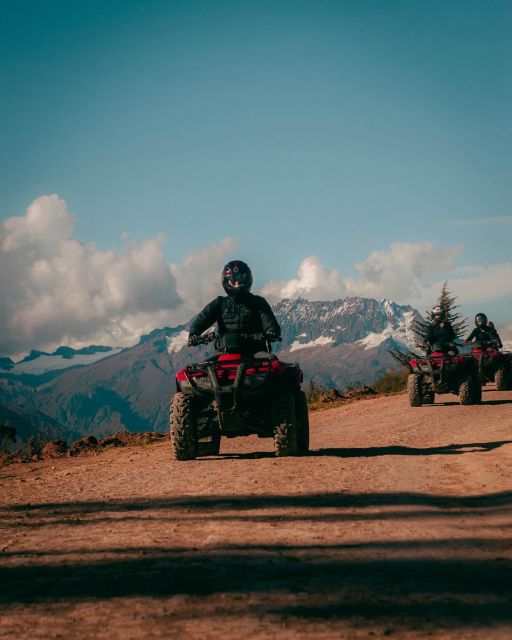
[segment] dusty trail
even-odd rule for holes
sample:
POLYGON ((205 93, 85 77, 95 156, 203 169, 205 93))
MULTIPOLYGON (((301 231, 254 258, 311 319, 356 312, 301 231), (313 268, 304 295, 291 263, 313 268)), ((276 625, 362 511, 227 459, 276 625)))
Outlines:
POLYGON ((270 441, 253 438, 226 442, 221 457, 176 464, 169 460, 167 443, 150 447, 110 450, 96 456, 5 467, 0 473, 0 638, 316 638, 361 638, 387 636, 406 638, 512 638, 512 394, 485 390, 483 406, 461 407, 449 396, 439 398, 448 405, 410 409, 404 396, 374 399, 312 414, 312 455, 306 458, 274 459, 270 441))

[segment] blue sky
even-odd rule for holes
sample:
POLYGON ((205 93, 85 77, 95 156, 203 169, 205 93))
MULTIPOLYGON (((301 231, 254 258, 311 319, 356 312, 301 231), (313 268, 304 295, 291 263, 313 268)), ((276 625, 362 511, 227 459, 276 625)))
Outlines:
MULTIPOLYGON (((340 269, 344 277, 358 276, 353 263, 365 261, 373 251, 388 251, 392 242, 430 242, 443 249, 462 244, 456 267, 510 264, 511 224, 512 3, 505 1, 398 1, 224 2, 3 0, 0 7, 0 133, 1 216, 23 215, 29 203, 43 194, 58 194, 77 217, 74 236, 104 250, 121 247, 123 233, 134 243, 164 233, 162 249, 169 261, 181 261, 186 254, 230 236, 239 242, 238 253, 255 267, 257 283, 294 278, 299 264, 306 256, 317 256, 328 270, 340 269)), ((512 298, 485 301, 501 322, 512 320, 512 298)), ((481 301, 465 300, 468 313, 476 309, 481 301)))

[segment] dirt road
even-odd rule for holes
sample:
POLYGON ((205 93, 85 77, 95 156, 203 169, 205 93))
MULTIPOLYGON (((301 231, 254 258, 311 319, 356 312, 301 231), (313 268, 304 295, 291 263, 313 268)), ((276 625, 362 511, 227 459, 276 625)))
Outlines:
POLYGON ((221 457, 178 463, 169 460, 167 443, 141 448, 112 449, 95 456, 4 467, 0 473, 0 638, 130 639, 135 638, 315 638, 512 638, 512 394, 485 390, 483 406, 461 408, 452 397, 440 397, 448 405, 410 409, 404 395, 363 401, 312 415, 312 455, 305 458, 274 459, 270 441, 247 438, 225 443, 221 457))

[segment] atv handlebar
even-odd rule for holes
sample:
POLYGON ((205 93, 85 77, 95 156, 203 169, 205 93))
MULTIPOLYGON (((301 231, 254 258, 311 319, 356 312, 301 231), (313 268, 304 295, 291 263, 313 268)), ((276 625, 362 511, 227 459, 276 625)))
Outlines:
POLYGON ((193 346, 206 345, 216 340, 217 336, 214 332, 210 332, 205 334, 198 336, 193 335, 189 336, 188 342, 188 346, 193 346))
MULTIPOLYGON (((502 347, 499 347, 499 342, 495 340, 490 340, 485 343, 486 346, 483 348, 492 348, 499 349, 502 347)), ((462 343, 465 346, 481 347, 481 346, 478 340, 467 341, 467 340, 462 343)))

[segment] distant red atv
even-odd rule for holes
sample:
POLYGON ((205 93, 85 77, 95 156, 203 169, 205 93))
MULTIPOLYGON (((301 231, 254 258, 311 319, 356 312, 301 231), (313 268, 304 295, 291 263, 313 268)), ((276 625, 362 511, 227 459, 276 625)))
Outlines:
POLYGON ((461 355, 438 350, 423 358, 413 358, 410 362, 411 373, 408 377, 407 388, 410 404, 413 407, 434 403, 436 393, 452 393, 459 396, 460 404, 465 405, 477 404, 481 402, 482 390, 476 359, 471 355, 461 355))
POLYGON ((484 384, 491 382, 495 382, 497 391, 504 391, 512 389, 512 353, 501 351, 495 346, 486 347, 474 345, 471 350, 471 355, 477 360, 480 380, 484 384))
POLYGON ((303 373, 297 364, 285 363, 269 352, 271 344, 267 343, 268 352, 260 352, 248 357, 241 354, 231 340, 229 349, 222 347, 219 338, 210 333, 200 338, 197 344, 206 344, 214 340, 221 353, 210 357, 199 363, 189 365, 176 374, 176 392, 170 398, 170 431, 172 455, 175 460, 190 460, 202 455, 219 455, 221 436, 230 438, 255 434, 261 437, 273 437, 276 456, 289 456, 305 454, 309 449, 309 424, 306 397, 301 388, 303 373))

